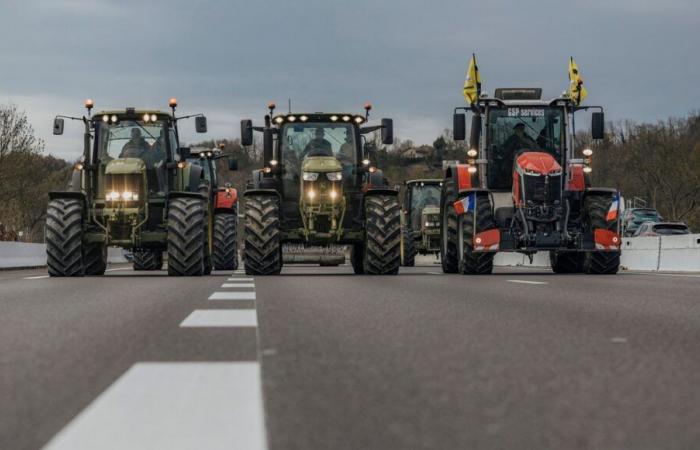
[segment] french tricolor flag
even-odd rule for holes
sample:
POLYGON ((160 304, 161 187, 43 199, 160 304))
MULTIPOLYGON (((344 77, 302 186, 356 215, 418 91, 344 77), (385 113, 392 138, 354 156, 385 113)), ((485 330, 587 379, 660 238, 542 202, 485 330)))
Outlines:
POLYGON ((606 221, 612 221, 617 220, 618 215, 619 211, 620 201, 620 196, 619 192, 617 192, 613 199, 613 201, 607 213, 606 217, 606 221))
POLYGON ((460 215, 470 211, 474 211, 476 203, 476 196, 473 192, 465 197, 459 200, 454 203, 454 207, 457 214, 460 215))

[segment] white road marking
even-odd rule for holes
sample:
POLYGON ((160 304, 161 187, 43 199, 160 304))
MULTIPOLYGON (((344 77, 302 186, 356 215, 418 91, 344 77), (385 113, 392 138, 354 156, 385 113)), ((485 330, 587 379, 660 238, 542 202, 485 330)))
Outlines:
POLYGON ((445 273, 441 272, 435 272, 429 271, 431 272, 426 272, 429 274, 438 275, 442 275, 445 273))
POLYGON ((180 327, 257 327, 257 315, 255 310, 224 310, 221 309, 217 310, 194 310, 180 325, 180 327))
POLYGON ((125 268, 117 268, 107 269, 106 272, 116 271, 120 271, 131 270, 131 268, 127 267, 125 268))
POLYGON ((614 337, 609 340, 613 343, 627 343, 627 338, 623 337, 614 337))
POLYGON ((166 449, 170 450, 199 449, 217 450, 232 449, 263 450, 267 448, 264 421, 259 363, 255 362, 141 362, 133 366, 89 405, 45 446, 43 450, 127 450, 166 449))
POLYGON ((256 298, 255 292, 214 292, 209 298, 209 300, 255 300, 256 298))
POLYGON ((253 278, 239 278, 231 277, 233 278, 228 278, 227 281, 236 281, 245 282, 243 281, 249 282, 253 281, 253 278))
POLYGON ((507 282, 516 283, 526 284, 539 285, 544 285, 548 284, 547 282, 535 281, 522 280, 518 280, 512 279, 514 280, 506 280, 507 282))
POLYGON ((28 280, 38 279, 49 278, 49 275, 40 275, 42 276, 37 276, 23 277, 23 279, 28 280))
POLYGON ((220 287, 225 288, 253 288, 255 287, 254 283, 225 283, 220 287))

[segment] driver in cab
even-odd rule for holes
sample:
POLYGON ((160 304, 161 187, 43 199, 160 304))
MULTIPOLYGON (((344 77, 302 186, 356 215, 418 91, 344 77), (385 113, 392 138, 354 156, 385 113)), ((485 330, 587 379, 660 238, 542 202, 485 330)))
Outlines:
POLYGON ((315 129, 315 133, 314 137, 305 147, 302 157, 302 159, 308 156, 333 156, 333 153, 331 143, 325 139, 325 130, 319 127, 315 129))
POLYGON ((124 145, 120 154, 118 158, 143 158, 145 152, 150 147, 146 140, 143 137, 139 128, 132 128, 131 133, 131 139, 124 145))

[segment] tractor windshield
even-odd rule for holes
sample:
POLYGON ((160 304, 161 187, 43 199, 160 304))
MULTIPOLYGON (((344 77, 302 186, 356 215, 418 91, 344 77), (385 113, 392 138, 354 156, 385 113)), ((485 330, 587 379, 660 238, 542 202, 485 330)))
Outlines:
POLYGON ((489 186, 495 189, 510 189, 512 184, 512 169, 515 156, 522 150, 532 150, 545 151, 551 154, 559 161, 564 147, 564 112, 562 108, 546 107, 528 107, 519 107, 490 108, 488 114, 487 141, 489 186))
POLYGON ((280 159, 285 168, 282 178, 284 194, 287 198, 298 198, 299 180, 301 165, 304 158, 316 156, 332 156, 338 159, 343 168, 343 183, 347 188, 353 183, 358 154, 354 126, 346 123, 310 123, 285 124, 280 131, 280 159))
POLYGON ((166 160, 167 155, 165 143, 165 137, 166 129, 162 122, 153 122, 145 123, 133 120, 125 120, 110 124, 101 123, 97 153, 99 161, 104 164, 113 159, 130 158, 141 158, 149 168, 153 168, 162 161, 166 160))
POLYGON ((409 218, 410 222, 410 228, 415 229, 420 229, 421 221, 421 216, 423 209, 430 206, 439 207, 440 205, 441 186, 438 184, 427 184, 420 182, 412 185, 409 195, 410 195, 410 214, 409 218))

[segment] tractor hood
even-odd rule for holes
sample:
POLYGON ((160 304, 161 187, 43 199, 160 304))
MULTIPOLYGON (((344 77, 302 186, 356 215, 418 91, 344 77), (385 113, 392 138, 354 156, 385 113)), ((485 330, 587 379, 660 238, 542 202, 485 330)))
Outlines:
POLYGON ((440 208, 436 206, 427 206, 422 209, 422 214, 425 215, 435 214, 438 215, 440 214, 440 208))
POLYGON ((516 162, 519 169, 526 173, 532 173, 542 175, 557 175, 561 173, 561 167, 557 162, 553 156, 548 153, 542 152, 525 152, 518 156, 516 162))
POLYGON ((121 174, 128 174, 141 173, 145 172, 146 168, 144 161, 138 158, 125 158, 123 159, 116 159, 109 162, 106 166, 105 173, 110 175, 121 174))
POLYGON ((302 171, 306 172, 325 173, 342 171, 342 165, 337 158, 330 156, 314 156, 305 158, 302 163, 302 171))

